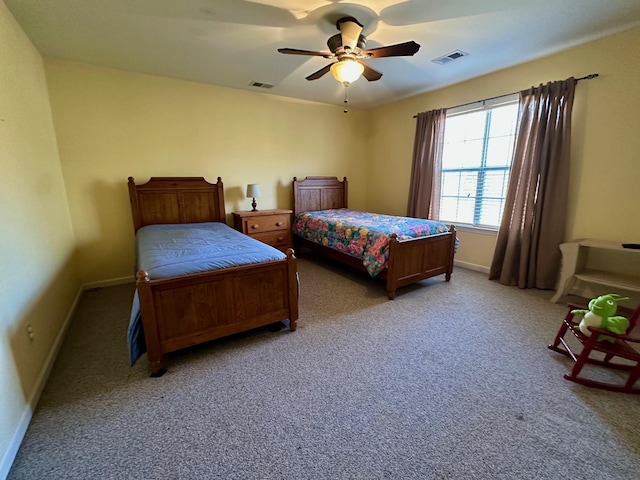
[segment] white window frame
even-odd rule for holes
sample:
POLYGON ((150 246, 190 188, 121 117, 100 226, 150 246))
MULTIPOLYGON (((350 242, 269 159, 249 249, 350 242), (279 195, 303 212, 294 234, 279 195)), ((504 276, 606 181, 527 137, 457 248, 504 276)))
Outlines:
MULTIPOLYGON (((519 93, 507 95, 495 98, 472 103, 448 109, 447 114, 447 119, 457 116, 480 111, 489 111, 495 108, 508 105, 519 103, 519 93)), ((453 219, 442 218, 441 220, 450 223, 455 223, 456 228, 462 227, 462 230, 470 230, 489 233, 497 232, 500 226, 486 225, 478 223, 462 223, 453 219)), ((442 162, 440 172, 440 187, 437 189, 438 197, 434 203, 438 206, 438 210, 443 197, 442 188, 442 180, 444 172, 456 170, 454 169, 446 169, 442 162)), ((479 167, 479 169, 468 169, 471 170, 479 170, 486 171, 497 168, 506 169, 510 174, 511 168, 511 162, 508 167, 492 167, 489 169, 479 167)), ((486 132, 485 135, 485 147, 483 147, 483 157, 482 162, 486 161, 486 132)), ((506 196, 506 189, 504 193, 506 196)))

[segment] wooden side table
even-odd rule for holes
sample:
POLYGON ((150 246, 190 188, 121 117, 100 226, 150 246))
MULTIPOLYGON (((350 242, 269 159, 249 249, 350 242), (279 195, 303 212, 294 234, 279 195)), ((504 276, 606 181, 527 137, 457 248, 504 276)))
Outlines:
POLYGON ((292 210, 280 209, 270 209, 272 210, 245 211, 233 212, 234 228, 239 231, 251 237, 268 244, 284 252, 292 246, 291 221, 292 210))

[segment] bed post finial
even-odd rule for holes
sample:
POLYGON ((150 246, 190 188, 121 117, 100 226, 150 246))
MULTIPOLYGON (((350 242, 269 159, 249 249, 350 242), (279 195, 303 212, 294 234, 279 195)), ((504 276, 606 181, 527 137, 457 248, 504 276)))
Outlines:
POLYGON ((150 280, 146 271, 142 270, 141 270, 137 272, 136 277, 138 283, 143 282, 149 282, 150 280))

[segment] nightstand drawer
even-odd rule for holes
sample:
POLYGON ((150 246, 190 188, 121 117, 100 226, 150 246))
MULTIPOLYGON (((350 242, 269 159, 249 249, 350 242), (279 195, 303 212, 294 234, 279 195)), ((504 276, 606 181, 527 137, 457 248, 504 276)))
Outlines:
POLYGON ((276 231, 253 234, 250 236, 255 239, 268 244, 276 248, 282 249, 283 248, 285 249, 291 247, 291 234, 288 230, 286 231, 276 231))
POLYGON ((254 211, 233 212, 234 224, 234 228, 253 238, 270 245, 284 252, 292 246, 292 235, 290 231, 290 218, 293 211, 282 209, 274 209, 270 210, 254 211))
POLYGON ((289 227, 289 219, 288 215, 270 215, 268 216, 255 216, 243 218, 244 227, 243 231, 247 234, 258 238, 255 234, 277 230, 288 231, 289 227))

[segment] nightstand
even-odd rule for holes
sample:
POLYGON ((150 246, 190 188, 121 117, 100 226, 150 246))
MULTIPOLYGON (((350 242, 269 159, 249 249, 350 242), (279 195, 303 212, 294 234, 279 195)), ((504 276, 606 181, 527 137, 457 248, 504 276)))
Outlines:
POLYGON ((251 237, 268 244, 284 252, 288 249, 292 247, 291 222, 291 218, 292 210, 278 209, 273 209, 269 210, 249 211, 233 212, 234 228, 239 231, 251 237))

